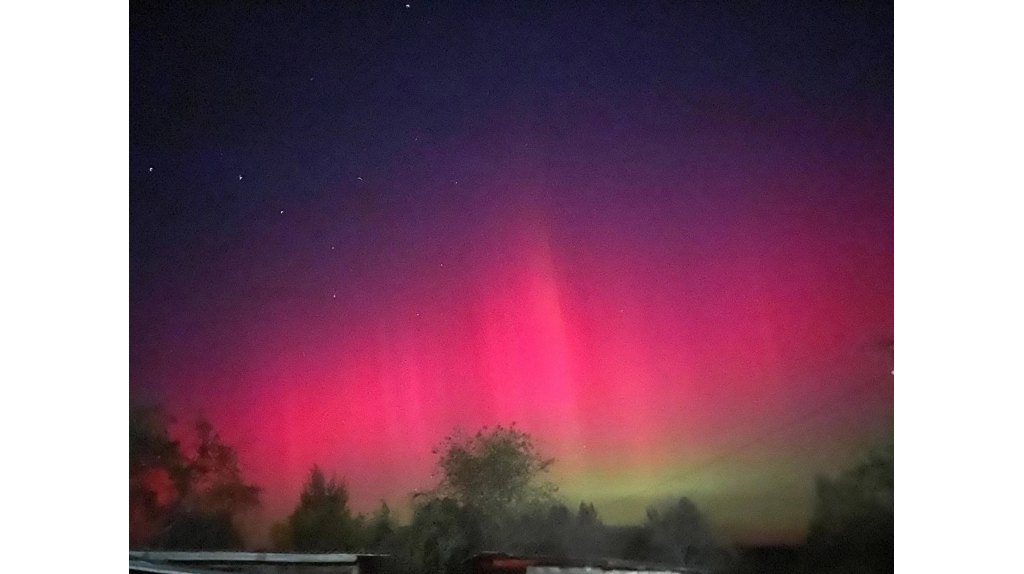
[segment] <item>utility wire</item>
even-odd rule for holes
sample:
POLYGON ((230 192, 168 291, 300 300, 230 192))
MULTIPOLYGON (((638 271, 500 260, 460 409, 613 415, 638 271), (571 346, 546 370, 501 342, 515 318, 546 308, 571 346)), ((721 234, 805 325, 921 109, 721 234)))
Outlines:
POLYGON ((615 505, 630 500, 664 486, 688 480, 714 466, 773 436, 816 418, 820 414, 838 405, 841 401, 856 395, 878 382, 874 379, 856 385, 816 408, 806 412, 800 416, 786 421, 779 425, 763 430, 755 438, 735 446, 724 453, 710 458, 696 468, 683 474, 658 483, 646 489, 617 498, 605 503, 606 507, 615 505))

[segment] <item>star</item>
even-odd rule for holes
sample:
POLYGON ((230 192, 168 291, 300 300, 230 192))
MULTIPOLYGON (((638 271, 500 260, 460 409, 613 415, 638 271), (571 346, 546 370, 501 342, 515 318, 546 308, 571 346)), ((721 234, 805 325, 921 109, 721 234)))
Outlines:
POLYGON ((239 180, 242 180, 243 178, 242 174, 241 176, 240 174, 238 177, 239 180))
POLYGON ((153 167, 149 167, 148 170, 150 172, 152 172, 153 171, 153 167))
POLYGON ((407 9, 410 8, 410 4, 405 4, 405 6, 407 9))
POLYGON ((284 212, 284 210, 280 210, 280 212, 278 213, 283 214, 284 212))
POLYGON ((362 181, 362 178, 361 177, 357 177, 357 180, 362 181))

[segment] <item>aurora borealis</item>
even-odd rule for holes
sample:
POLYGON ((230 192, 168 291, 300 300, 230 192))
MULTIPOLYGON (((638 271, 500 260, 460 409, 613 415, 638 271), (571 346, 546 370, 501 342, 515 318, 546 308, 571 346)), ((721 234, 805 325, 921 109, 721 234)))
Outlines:
POLYGON ((189 13, 168 8, 133 9, 131 141, 131 401, 162 403, 181 416, 204 411, 240 456, 247 476, 262 488, 267 520, 286 515, 314 462, 344 478, 359 511, 431 486, 432 447, 453 428, 516 423, 556 460, 553 475, 567 501, 592 500, 607 522, 639 521, 648 503, 675 495, 690 495, 720 528, 739 540, 794 540, 806 525, 815 473, 833 471, 892 426, 893 199, 891 6, 684 8, 666 2, 635 8, 527 8, 427 3, 359 9, 220 6, 189 13))

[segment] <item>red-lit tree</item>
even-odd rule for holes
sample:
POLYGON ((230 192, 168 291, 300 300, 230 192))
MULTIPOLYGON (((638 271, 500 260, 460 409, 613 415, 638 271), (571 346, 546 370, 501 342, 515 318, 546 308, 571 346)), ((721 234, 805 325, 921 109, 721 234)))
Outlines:
POLYGON ((208 421, 200 417, 193 426, 196 442, 194 452, 185 452, 179 441, 172 439, 168 431, 169 419, 158 407, 131 408, 130 420, 130 545, 134 547, 154 547, 192 549, 228 549, 241 547, 242 541, 235 524, 238 514, 259 504, 259 489, 245 482, 234 449, 224 443, 208 421))

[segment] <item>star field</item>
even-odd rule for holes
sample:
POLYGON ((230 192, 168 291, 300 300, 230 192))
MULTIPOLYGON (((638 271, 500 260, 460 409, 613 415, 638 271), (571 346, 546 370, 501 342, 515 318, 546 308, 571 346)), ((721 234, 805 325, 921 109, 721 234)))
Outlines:
POLYGON ((431 447, 452 428, 517 422, 553 457, 564 497, 591 500, 611 523, 640 520, 645 502, 688 492, 739 539, 793 540, 805 523, 815 474, 842 466, 851 450, 885 431, 892 419, 891 358, 877 343, 892 336, 892 4, 590 3, 578 6, 448 2, 393 5, 212 4, 200 6, 131 6, 130 74, 131 305, 131 402, 160 402, 179 413, 205 412, 240 455, 248 476, 264 488, 267 516, 283 517, 314 462, 345 477, 357 510, 430 486, 431 447), (695 478, 690 474, 700 463, 760 435, 764 439, 695 478), (785 434, 764 431, 832 401, 836 407, 785 434), (782 501, 763 508, 749 501, 782 501))

